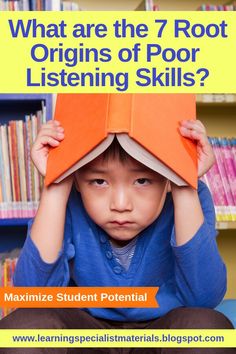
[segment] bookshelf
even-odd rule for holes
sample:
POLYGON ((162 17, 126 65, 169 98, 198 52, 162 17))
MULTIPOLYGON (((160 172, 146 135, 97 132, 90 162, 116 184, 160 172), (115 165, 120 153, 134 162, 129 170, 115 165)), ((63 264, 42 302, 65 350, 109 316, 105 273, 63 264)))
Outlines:
POLYGON ((46 112, 47 118, 52 117, 52 96, 49 94, 0 94, 0 122, 3 123, 7 122, 11 119, 24 119, 25 114, 29 114, 40 109, 41 107, 41 102, 44 101, 47 108, 46 112))
MULTIPOLYGON (((236 102, 198 102, 197 107, 197 115, 206 127, 209 136, 222 136, 229 137, 236 136, 236 102)), ((227 293, 225 297, 227 299, 236 298, 235 280, 236 278, 236 262, 235 258, 236 240, 235 234, 236 232, 236 221, 230 222, 218 222, 216 226, 219 231, 219 234, 217 240, 220 252, 227 266, 228 278, 228 286, 227 293)))
MULTIPOLYGON (((0 94, 0 124, 4 124, 11 120, 22 120, 26 114, 30 114, 35 112, 41 109, 42 102, 44 102, 46 109, 46 115, 47 119, 52 118, 52 95, 48 94, 0 94)), ((0 218, 0 252, 7 252, 14 248, 22 247, 26 234, 27 229, 27 225, 29 220, 28 218, 10 218, 4 219, 0 218)))

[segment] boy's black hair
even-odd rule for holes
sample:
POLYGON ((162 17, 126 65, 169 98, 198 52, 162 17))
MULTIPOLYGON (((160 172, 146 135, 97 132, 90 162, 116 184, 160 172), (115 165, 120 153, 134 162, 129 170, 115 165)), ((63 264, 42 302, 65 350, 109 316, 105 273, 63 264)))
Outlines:
POLYGON ((103 161, 107 161, 111 158, 114 159, 118 158, 121 163, 127 162, 126 161, 130 158, 131 158, 129 154, 123 149, 115 136, 115 137, 111 144, 101 155, 103 161))

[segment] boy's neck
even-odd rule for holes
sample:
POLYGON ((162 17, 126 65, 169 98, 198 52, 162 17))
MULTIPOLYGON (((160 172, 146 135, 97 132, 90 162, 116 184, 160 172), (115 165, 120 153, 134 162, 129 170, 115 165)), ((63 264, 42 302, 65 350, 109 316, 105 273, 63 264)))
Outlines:
POLYGON ((118 247, 120 248, 125 246, 130 243, 133 239, 129 240, 116 240, 110 237, 109 237, 111 244, 115 246, 113 247, 118 247))

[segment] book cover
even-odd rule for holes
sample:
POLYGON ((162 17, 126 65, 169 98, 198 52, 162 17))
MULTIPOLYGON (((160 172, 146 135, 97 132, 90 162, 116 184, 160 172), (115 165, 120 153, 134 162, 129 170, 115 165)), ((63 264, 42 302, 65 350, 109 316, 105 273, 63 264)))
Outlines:
POLYGON ((196 189, 197 183, 197 162, 196 145, 191 141, 181 136, 178 130, 179 122, 184 119, 195 119, 196 113, 195 95, 186 94, 62 94, 58 94, 54 119, 60 121, 65 130, 65 138, 58 147, 51 149, 48 160, 45 182, 46 186, 67 176, 69 171, 71 173, 103 152, 110 144, 116 135, 122 147, 134 158, 147 165, 147 159, 150 163, 149 167, 154 169, 179 185, 190 185, 196 189), (96 149, 99 149, 91 156, 87 156, 96 149), (133 156, 134 150, 138 156, 133 156), (153 168, 155 161, 157 166, 153 168), (143 156, 145 155, 144 163, 143 156))

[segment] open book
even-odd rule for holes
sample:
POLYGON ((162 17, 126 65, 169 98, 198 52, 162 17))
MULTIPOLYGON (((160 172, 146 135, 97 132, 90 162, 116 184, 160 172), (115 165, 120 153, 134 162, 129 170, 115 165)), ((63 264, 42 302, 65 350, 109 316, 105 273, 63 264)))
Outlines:
POLYGON ((59 182, 82 166, 91 161, 107 149, 116 136, 123 149, 134 158, 178 185, 188 185, 197 188, 197 160, 196 145, 191 141, 181 136, 178 129, 180 121, 184 119, 195 119, 196 112, 195 96, 190 94, 58 94, 54 119, 59 120, 65 131, 65 138, 58 147, 51 149, 48 159, 45 185, 59 182))

